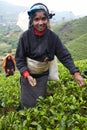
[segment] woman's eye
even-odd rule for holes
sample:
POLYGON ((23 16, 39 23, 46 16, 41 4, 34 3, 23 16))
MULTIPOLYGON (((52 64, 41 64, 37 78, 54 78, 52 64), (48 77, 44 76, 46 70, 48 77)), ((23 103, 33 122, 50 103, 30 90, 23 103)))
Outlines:
POLYGON ((42 21, 44 21, 48 18, 44 17, 43 16, 42 21))
POLYGON ((48 18, 45 17, 41 17, 43 18, 34 18, 34 21, 39 21, 40 20, 44 21, 48 18))
POLYGON ((34 21, 39 21, 39 18, 35 18, 34 21))

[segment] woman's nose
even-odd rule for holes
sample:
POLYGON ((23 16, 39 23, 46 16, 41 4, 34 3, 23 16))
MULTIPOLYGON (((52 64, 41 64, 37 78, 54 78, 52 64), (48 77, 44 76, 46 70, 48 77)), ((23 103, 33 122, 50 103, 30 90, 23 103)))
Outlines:
POLYGON ((43 22, 42 20, 39 20, 39 23, 40 25, 44 23, 43 22))

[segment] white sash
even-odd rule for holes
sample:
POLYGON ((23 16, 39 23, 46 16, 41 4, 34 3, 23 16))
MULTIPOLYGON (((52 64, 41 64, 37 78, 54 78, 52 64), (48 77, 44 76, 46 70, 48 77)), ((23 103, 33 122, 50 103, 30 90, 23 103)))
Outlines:
POLYGON ((55 55, 54 60, 50 61, 41 62, 31 59, 27 57, 26 61, 27 59, 27 65, 30 73, 33 74, 40 74, 48 70, 49 68, 49 74, 48 79, 51 80, 59 80, 58 73, 58 67, 56 57, 55 55))

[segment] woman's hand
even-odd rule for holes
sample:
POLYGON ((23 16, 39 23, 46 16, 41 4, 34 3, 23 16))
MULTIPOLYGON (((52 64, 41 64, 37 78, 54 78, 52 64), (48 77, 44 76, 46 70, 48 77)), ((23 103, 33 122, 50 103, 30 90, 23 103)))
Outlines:
POLYGON ((30 75, 28 76, 27 77, 27 78, 29 82, 32 87, 36 86, 36 79, 34 78, 30 75))
POLYGON ((79 85, 80 86, 84 86, 85 84, 83 77, 81 76, 79 72, 75 72, 74 75, 75 80, 76 80, 79 85))

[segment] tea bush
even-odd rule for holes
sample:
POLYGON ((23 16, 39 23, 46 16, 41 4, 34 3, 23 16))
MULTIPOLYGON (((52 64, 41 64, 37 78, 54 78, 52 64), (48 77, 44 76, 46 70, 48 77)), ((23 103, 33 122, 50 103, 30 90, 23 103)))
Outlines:
MULTIPOLYGON (((0 130, 87 130, 87 79, 84 79, 86 84, 84 87, 80 87, 73 78, 73 76, 69 74, 69 72, 63 65, 59 63, 58 65, 59 69, 59 76, 60 80, 55 82, 56 81, 48 81, 48 85, 47 94, 46 98, 40 97, 38 99, 36 107, 22 110, 18 111, 16 110, 20 104, 20 77, 19 72, 15 71, 17 72, 14 75, 7 78, 6 78, 4 73, 0 73, 0 130)), ((75 64, 79 67, 81 72, 86 69, 87 71, 87 60, 83 60, 79 61, 76 61, 75 64)))

